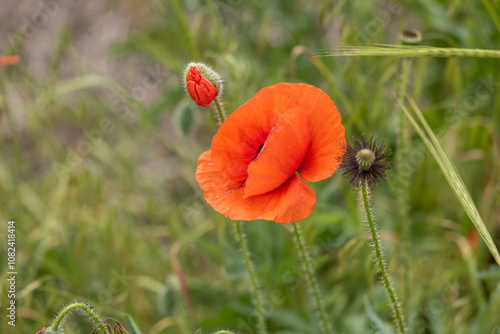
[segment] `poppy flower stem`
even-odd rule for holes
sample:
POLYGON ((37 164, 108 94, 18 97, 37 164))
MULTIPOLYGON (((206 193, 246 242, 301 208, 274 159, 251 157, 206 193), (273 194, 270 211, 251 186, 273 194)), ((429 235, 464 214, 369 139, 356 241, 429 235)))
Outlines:
POLYGON ((237 237, 240 244, 244 259, 250 279, 254 305, 255 305, 257 313, 257 317, 259 332, 261 334, 266 334, 267 332, 265 321, 263 313, 262 300, 260 292, 260 285, 256 275, 254 266, 252 262, 250 252, 247 245, 246 238, 243 232, 240 221, 236 221, 235 226, 237 237))
POLYGON ((320 326, 323 333, 328 334, 334 333, 326 315, 323 300, 321 296, 316 278, 311 263, 310 257, 307 251, 306 247, 302 233, 299 223, 292 223, 295 236, 296 243, 304 270, 305 270, 314 299, 317 314, 320 319, 320 326))
POLYGON ((62 310, 57 316, 55 322, 51 325, 50 330, 57 331, 65 317, 73 311, 77 310, 85 314, 85 315, 93 324, 98 325, 96 333, 102 334, 106 334, 108 333, 102 321, 98 315, 86 304, 77 302, 69 305, 62 310))
POLYGON ((221 124, 225 121, 225 117, 226 118, 224 109, 218 97, 215 97, 214 101, 215 103, 217 112, 216 116, 218 116, 215 118, 219 119, 219 120, 221 124))
POLYGON ((373 247, 376 258, 376 263, 381 274, 383 282, 389 296, 391 305, 394 313, 394 320, 399 333, 406 334, 406 329, 404 323, 404 316, 395 291, 391 282, 391 280, 387 271, 387 266, 382 255, 381 245, 379 240, 377 228, 374 222, 373 216, 370 205, 368 185, 366 181, 362 184, 361 190, 364 206, 366 216, 373 243, 373 247))

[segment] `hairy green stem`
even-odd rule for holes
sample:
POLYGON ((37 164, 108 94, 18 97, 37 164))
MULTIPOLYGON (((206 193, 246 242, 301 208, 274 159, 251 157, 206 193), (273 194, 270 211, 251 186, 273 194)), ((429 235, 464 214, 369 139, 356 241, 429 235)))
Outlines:
POLYGON ((253 264, 251 259, 250 254, 244 233, 243 233, 240 221, 236 221, 235 226, 237 237, 240 244, 244 259, 250 279, 254 305, 255 305, 257 313, 257 317, 259 332, 261 334, 267 333, 265 321, 263 313, 262 300, 260 292, 260 286, 258 282, 253 264))
POLYGON ((320 321, 320 326, 323 333, 328 334, 332 334, 333 332, 332 328, 326 314, 317 281, 315 277, 310 258, 307 252, 305 244, 299 223, 292 223, 295 236, 297 246, 304 269, 306 272, 307 277, 314 299, 317 313, 319 317, 320 321))
POLYGON ((394 312, 394 320, 399 332, 403 334, 407 333, 404 324, 403 313, 399 304, 396 293, 391 283, 386 264, 383 258, 380 242, 379 242, 377 229, 374 222, 369 199, 367 182, 364 182, 361 189, 366 216, 369 226, 376 258, 377 265, 381 273, 384 284, 390 299, 391 305, 394 312))
POLYGON ((57 330, 61 324, 64 318, 70 313, 75 310, 80 310, 84 312, 92 321, 94 325, 98 325, 98 333, 107 334, 106 328, 105 328, 103 323, 99 316, 89 307, 83 303, 74 303, 67 306, 59 313, 54 322, 51 326, 51 329, 57 330))
POLYGON ((216 114, 221 124, 225 121, 225 112, 223 107, 218 97, 215 97, 214 101, 216 106, 217 114, 216 114))

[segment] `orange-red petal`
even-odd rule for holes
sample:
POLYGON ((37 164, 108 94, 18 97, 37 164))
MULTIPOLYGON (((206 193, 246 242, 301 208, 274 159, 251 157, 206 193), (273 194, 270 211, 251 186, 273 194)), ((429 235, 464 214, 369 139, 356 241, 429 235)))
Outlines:
POLYGON ((302 220, 310 215, 314 208, 316 201, 316 197, 314 192, 301 177, 295 174, 278 188, 270 192, 256 196, 244 197, 244 191, 245 183, 224 178, 221 172, 213 162, 211 155, 211 151, 206 151, 200 156, 196 173, 196 178, 204 192, 204 196, 206 200, 216 211, 233 220, 250 220, 263 219, 285 224, 302 220))
POLYGON ((187 72, 186 77, 186 83, 188 92, 191 97, 198 105, 208 107, 218 94, 217 88, 208 80, 202 75, 196 66, 192 66, 187 72))
POLYGON ((253 98, 233 112, 222 124, 213 139, 211 145, 213 161, 224 174, 225 177, 239 181, 243 181, 247 179, 248 175, 248 166, 259 154, 259 149, 263 148, 268 136, 272 129, 278 117, 283 114, 292 107, 292 100, 286 96, 276 95, 266 95, 258 98, 253 98))
POLYGON ((295 173, 302 162, 309 146, 310 138, 310 133, 307 118, 307 112, 304 108, 296 107, 287 110, 277 118, 260 153, 248 166, 248 178, 247 178, 244 192, 245 196, 250 196, 259 195, 275 189, 284 183, 295 173))
POLYGON ((285 95, 291 98, 295 103, 308 111, 308 121, 311 134, 311 140, 308 152, 298 170, 301 176, 307 181, 314 182, 330 177, 336 169, 340 163, 338 156, 344 155, 342 146, 345 142, 345 129, 341 122, 341 117, 334 104, 324 92, 313 86, 301 83, 296 84, 288 83, 280 83, 275 85, 261 89, 255 96, 256 97, 268 94, 276 94, 285 95))

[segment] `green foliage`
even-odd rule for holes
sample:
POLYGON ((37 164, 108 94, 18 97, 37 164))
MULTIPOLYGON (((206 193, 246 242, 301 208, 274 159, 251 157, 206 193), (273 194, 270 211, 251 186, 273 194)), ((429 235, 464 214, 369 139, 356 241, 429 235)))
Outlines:
MULTIPOLYGON (((189 61, 202 61, 214 67, 224 77, 224 103, 228 114, 253 96, 260 88, 283 81, 312 83, 329 94, 342 115, 347 137, 372 133, 394 149, 396 144, 398 107, 392 93, 399 91, 402 58, 392 56, 364 57, 312 57, 308 50, 314 54, 340 46, 365 46, 371 43, 397 44, 400 29, 420 28, 424 46, 498 50, 500 39, 497 1, 472 2, 429 0, 407 2, 359 1, 156 0, 143 2, 129 0, 104 2, 103 7, 71 7, 66 17, 67 2, 57 1, 58 11, 29 35, 16 25, 1 25, 0 30, 7 37, 1 54, 21 54, 21 64, 0 68, 0 240, 7 240, 7 220, 16 220, 17 318, 16 328, 0 321, 0 333, 34 333, 48 324, 62 307, 74 300, 88 300, 104 314, 119 320, 130 333, 194 333, 198 328, 204 333, 255 333, 257 326, 249 284, 230 222, 207 206, 194 177, 198 156, 208 148, 218 125, 209 110, 192 104, 183 88, 182 70, 189 61)), ((498 333, 500 306, 500 277, 492 256, 475 231, 473 223, 454 196, 442 172, 420 137, 412 131, 408 163, 411 255, 410 272, 404 273, 401 239, 402 231, 397 210, 396 169, 373 194, 373 208, 378 218, 389 272, 399 290, 407 273, 410 280, 406 314, 410 333, 498 333)), ((407 89, 458 172, 495 244, 500 246, 500 61, 496 59, 414 57, 407 89)), ((376 272, 357 204, 357 194, 336 172, 331 179, 313 184, 318 200, 313 215, 301 223, 305 243, 311 250, 311 265, 316 273, 327 316, 337 333, 386 332, 392 314, 376 272)), ((244 226, 259 282, 269 333, 318 333, 318 325, 304 272, 289 229, 271 222, 249 222, 244 226)), ((67 334, 90 332, 91 326, 77 317, 63 325, 67 334)), ((14 12, 11 22, 29 22, 34 14, 14 12)), ((1 247, 2 276, 5 280, 7 248, 1 247)), ((9 303, 2 283, 0 306, 9 303)))

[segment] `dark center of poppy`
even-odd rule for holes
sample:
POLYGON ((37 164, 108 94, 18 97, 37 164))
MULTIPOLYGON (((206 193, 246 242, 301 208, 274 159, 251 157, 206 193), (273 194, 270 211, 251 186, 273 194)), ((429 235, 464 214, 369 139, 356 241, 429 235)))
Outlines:
POLYGON ((264 144, 262 144, 258 147, 257 152, 256 151, 252 160, 253 160, 260 154, 262 147, 263 149, 264 144))

